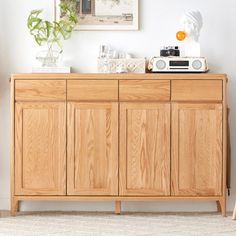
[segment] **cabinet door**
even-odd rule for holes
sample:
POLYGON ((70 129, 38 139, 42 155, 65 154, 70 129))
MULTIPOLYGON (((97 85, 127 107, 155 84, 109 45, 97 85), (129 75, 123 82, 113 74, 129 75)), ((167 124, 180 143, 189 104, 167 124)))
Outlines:
POLYGON ((171 161, 172 173, 172 194, 178 196, 213 196, 222 195, 222 104, 177 104, 172 105, 172 157, 171 161))
POLYGON ((124 196, 127 195, 141 195, 148 195, 155 196, 170 195, 170 104, 146 103, 121 103, 120 108, 120 194, 124 196))
POLYGON ((67 151, 68 155, 68 160, 67 193, 70 195, 118 195, 118 103, 84 103, 68 102, 68 147, 67 151))
POLYGON ((66 103, 34 102, 17 102, 15 105, 15 195, 64 195, 66 192, 66 114, 66 103))

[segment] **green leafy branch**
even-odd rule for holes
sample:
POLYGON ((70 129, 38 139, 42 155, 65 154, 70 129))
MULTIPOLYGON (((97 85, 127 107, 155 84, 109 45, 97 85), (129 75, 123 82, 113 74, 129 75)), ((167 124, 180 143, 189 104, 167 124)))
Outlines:
POLYGON ((75 10, 74 2, 72 0, 71 2, 67 1, 60 4, 61 16, 62 16, 60 20, 58 21, 53 21, 51 22, 40 18, 40 14, 44 11, 42 10, 35 10, 31 11, 27 21, 27 27, 29 28, 30 32, 30 33, 34 38, 38 45, 41 46, 45 44, 47 44, 49 49, 51 49, 54 44, 58 45, 62 53, 62 45, 61 41, 62 39, 67 40, 70 38, 76 25, 78 22, 78 17, 75 10))

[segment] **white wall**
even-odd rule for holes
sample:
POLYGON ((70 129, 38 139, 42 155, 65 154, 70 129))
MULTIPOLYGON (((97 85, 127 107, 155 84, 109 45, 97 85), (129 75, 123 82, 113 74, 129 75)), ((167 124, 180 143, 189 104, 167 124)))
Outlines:
MULTIPOLYGON (((234 170, 236 165, 236 126, 234 122, 236 119, 236 101, 234 96, 236 89, 236 71, 235 67, 236 43, 236 0, 181 0, 177 1, 169 0, 141 0, 140 9, 140 13, 141 30, 137 32, 75 32, 73 38, 69 41, 65 43, 65 58, 73 67, 75 72, 96 72, 96 59, 99 45, 103 43, 108 43, 121 50, 125 50, 138 56, 144 56, 149 57, 157 54, 161 45, 176 44, 175 37, 175 33, 178 28, 178 23, 181 16, 184 11, 190 9, 198 9, 202 12, 205 22, 201 37, 202 49, 202 54, 207 57, 212 72, 228 73, 229 79, 229 103, 231 110, 232 167, 232 196, 229 198, 228 209, 232 210, 234 201, 236 198, 236 174, 234 170)), ((8 79, 11 73, 24 72, 30 72, 33 59, 36 53, 39 49, 30 36, 26 27, 26 19, 31 9, 40 8, 47 9, 48 13, 52 12, 52 5, 53 1, 43 0, 40 1, 36 0, 0 0, 0 112, 1 116, 0 121, 0 209, 9 209, 10 181, 9 177, 10 145, 10 128, 9 89, 8 79)), ((171 203, 133 203, 125 204, 124 210, 136 210, 143 211, 147 210, 158 211, 164 210, 168 211, 177 210, 189 211, 194 210, 215 210, 215 204, 211 203, 171 203)), ((22 207, 25 210, 31 210, 54 209, 61 210, 65 209, 76 210, 113 210, 113 204, 109 203, 55 203, 51 204, 43 203, 24 203, 22 207)))

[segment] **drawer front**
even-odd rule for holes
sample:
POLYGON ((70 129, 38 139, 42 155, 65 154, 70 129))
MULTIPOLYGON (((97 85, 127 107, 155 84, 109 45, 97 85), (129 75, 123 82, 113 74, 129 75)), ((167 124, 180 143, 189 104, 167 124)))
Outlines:
POLYGON ((70 101, 118 101, 118 80, 68 80, 67 83, 67 99, 70 101))
POLYGON ((173 101, 195 101, 193 100, 200 101, 222 101, 223 97, 223 87, 222 80, 173 80, 172 83, 171 94, 172 92, 171 97, 173 101))
POLYGON ((15 83, 15 100, 18 101, 65 101, 66 99, 66 81, 64 80, 16 80, 15 83))
POLYGON ((119 90, 119 95, 120 101, 169 101, 170 99, 170 81, 168 80, 122 80, 120 81, 119 90))

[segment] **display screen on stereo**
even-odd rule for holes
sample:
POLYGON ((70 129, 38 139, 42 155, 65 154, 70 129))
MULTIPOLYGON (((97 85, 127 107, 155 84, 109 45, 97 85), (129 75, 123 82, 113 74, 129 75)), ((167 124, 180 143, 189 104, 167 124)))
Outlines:
POLYGON ((169 64, 169 66, 174 66, 172 67, 177 66, 182 66, 180 67, 185 66, 189 66, 189 61, 170 61, 169 64))

